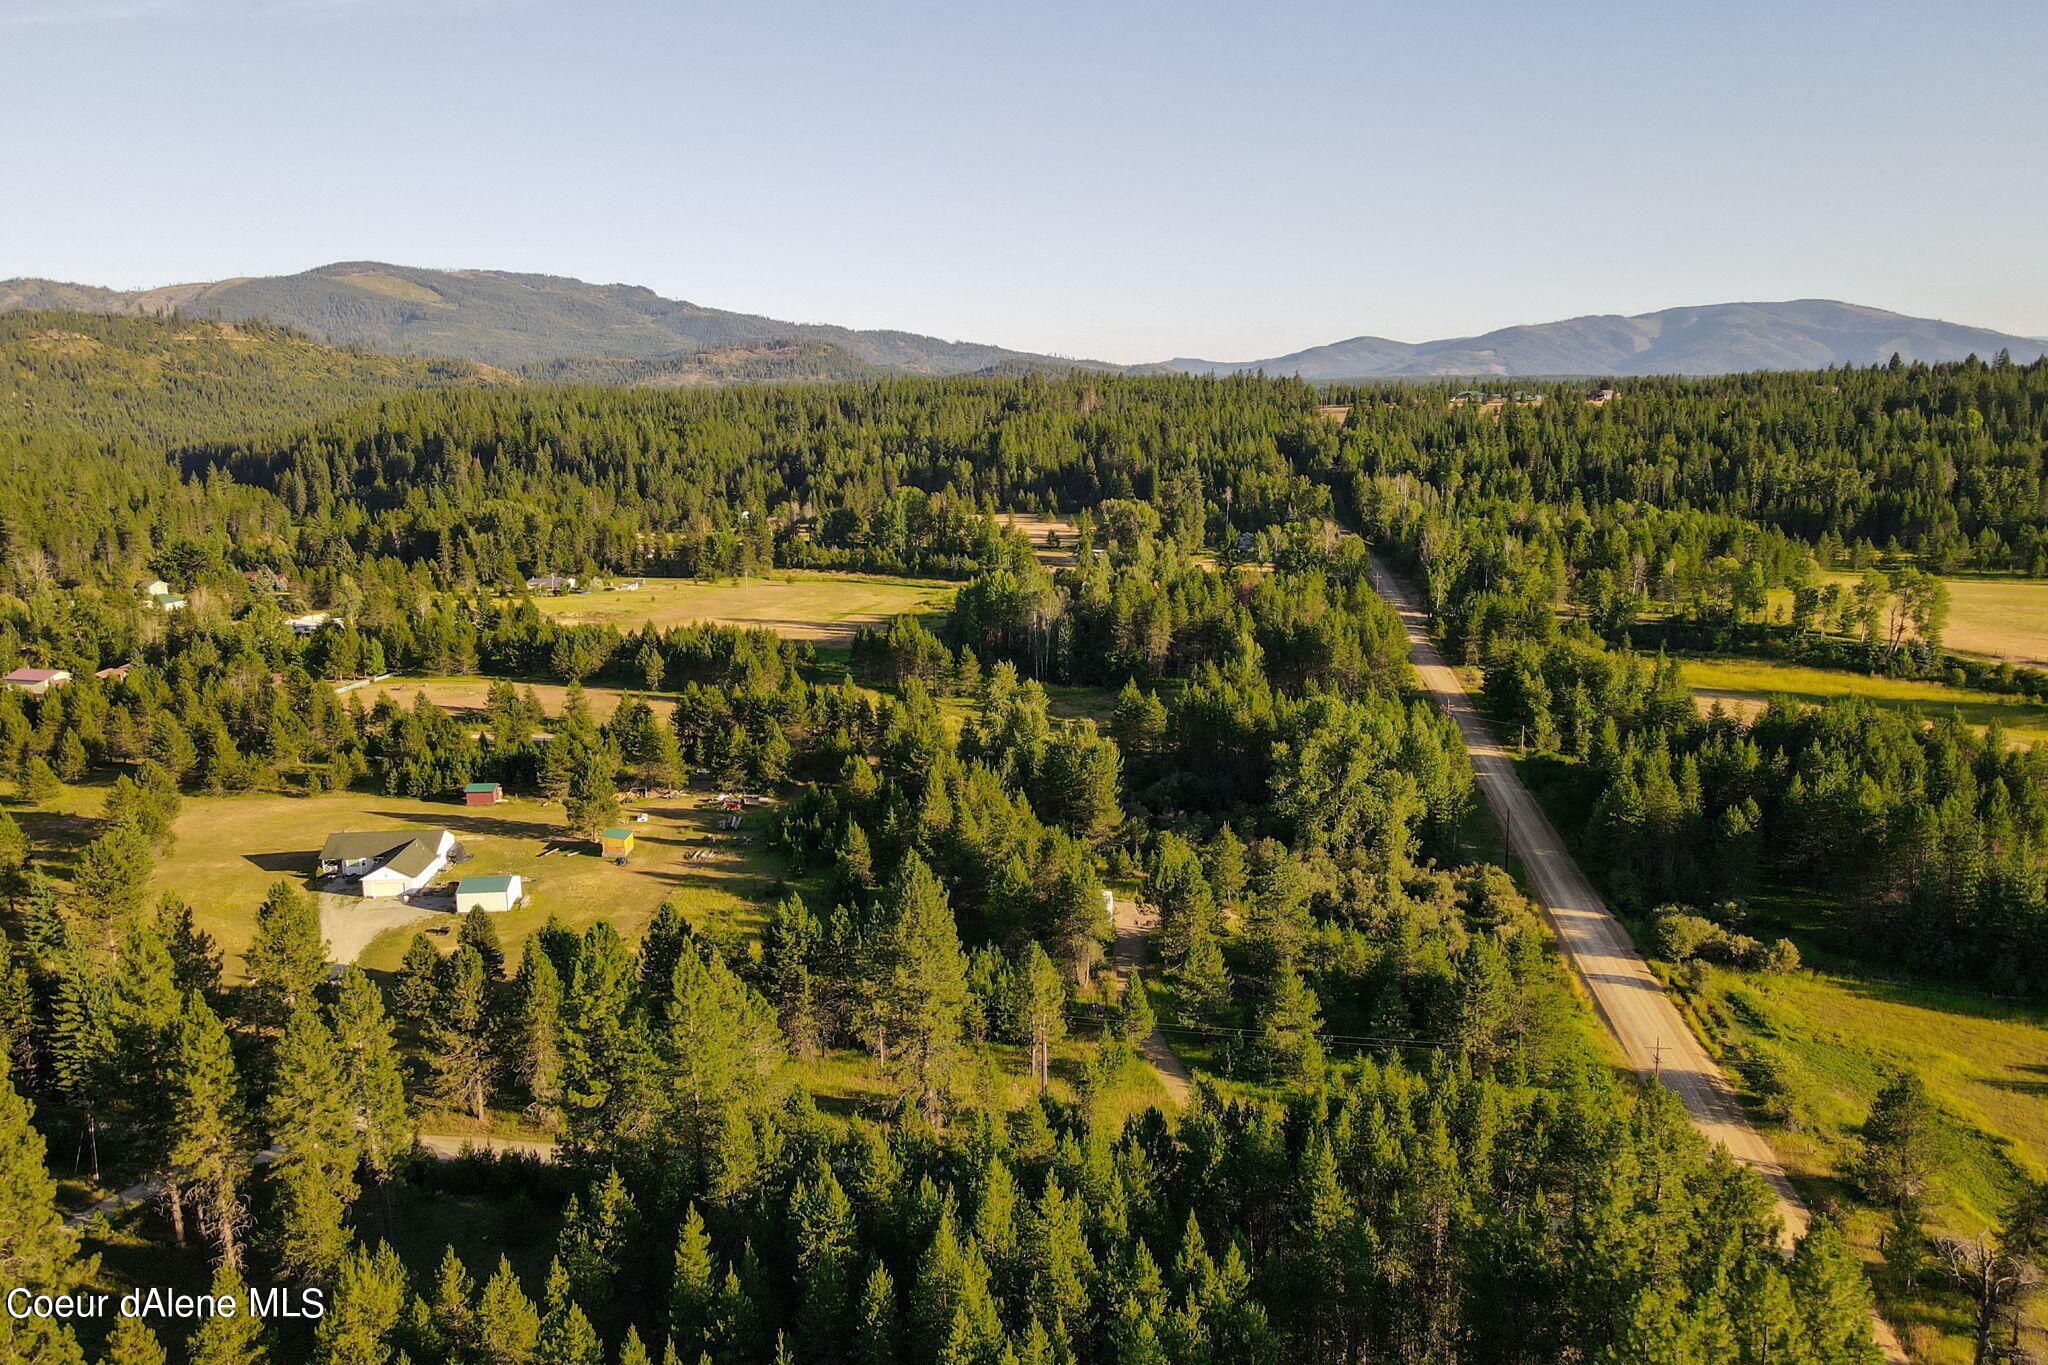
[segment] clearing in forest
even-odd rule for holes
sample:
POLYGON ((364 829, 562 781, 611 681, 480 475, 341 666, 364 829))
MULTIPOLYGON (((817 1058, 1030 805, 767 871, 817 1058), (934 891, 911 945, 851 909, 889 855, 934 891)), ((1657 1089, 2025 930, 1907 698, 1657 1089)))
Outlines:
POLYGON ((2048 739, 2048 709, 2021 697, 2007 696, 1932 681, 1899 679, 1767 661, 1735 658, 1683 658, 1684 676, 1703 712, 1718 702, 1726 712, 1746 718, 1759 712, 1771 695, 1784 695, 1801 702, 1817 705, 1847 697, 1858 697, 1891 709, 1918 713, 1930 720, 1955 716, 1980 729, 1995 720, 2004 724, 2012 741, 2023 746, 2048 739))
MULTIPOLYGON (((575 930, 607 918, 629 942, 635 941, 665 897, 678 896, 694 925, 748 933, 763 920, 768 890, 780 866, 764 850, 765 811, 754 809, 745 814, 744 843, 714 828, 721 813, 708 804, 710 792, 694 792, 673 800, 627 801, 623 818, 636 835, 635 853, 624 867, 604 861, 591 843, 566 829, 562 806, 520 796, 486 807, 352 791, 308 797, 268 794, 186 798, 175 826, 177 847, 155 870, 149 894, 174 893, 193 905, 198 923, 221 943, 232 976, 251 937, 256 909, 273 883, 283 878, 311 891, 318 851, 330 833, 406 828, 448 829, 460 842, 469 859, 435 877, 436 886, 461 876, 520 875, 531 902, 529 907, 492 916, 510 952, 554 912, 575 930), (633 813, 648 812, 646 823, 631 822, 633 813)), ((362 899, 346 894, 322 898, 331 914, 345 915, 352 904, 382 922, 357 960, 368 969, 393 969, 414 931, 447 928, 442 947, 452 946, 456 915, 431 909, 448 898, 428 898, 417 923, 390 929, 391 899, 362 899)))
POLYGON ((1075 547, 1079 532, 1075 522, 1044 514, 1011 512, 998 514, 995 519, 1000 523, 1023 532, 1029 541, 1038 562, 1050 568, 1070 566, 1076 563, 1075 547))
POLYGON ((898 615, 938 613, 949 608, 956 585, 938 580, 780 569, 771 576, 720 581, 674 578, 647 578, 639 590, 598 590, 590 593, 534 598, 540 611, 571 624, 608 624, 628 632, 648 623, 661 629, 687 624, 708 623, 769 629, 788 639, 829 647, 847 647, 858 629, 886 624, 898 615))

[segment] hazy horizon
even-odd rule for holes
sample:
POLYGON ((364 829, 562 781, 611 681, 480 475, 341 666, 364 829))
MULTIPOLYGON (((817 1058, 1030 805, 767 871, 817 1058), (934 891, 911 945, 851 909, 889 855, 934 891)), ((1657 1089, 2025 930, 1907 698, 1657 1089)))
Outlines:
POLYGON ((1057 4, 1006 14, 927 4, 721 8, 512 0, 0 0, 16 73, 0 103, 15 134, 0 151, 10 204, 0 215, 0 272, 128 288, 306 269, 344 259, 566 275, 794 321, 892 329, 1121 362, 1253 359, 1368 334, 1414 342, 1572 317, 1725 302, 1826 298, 2034 337, 2048 336, 2048 277, 2022 269, 2048 220, 2048 189, 2004 137, 2048 111, 2028 56, 2048 38, 2048 14, 2001 5, 1806 7, 1473 6, 1442 16, 1399 7, 1296 3, 1251 14, 1213 4, 1057 4))

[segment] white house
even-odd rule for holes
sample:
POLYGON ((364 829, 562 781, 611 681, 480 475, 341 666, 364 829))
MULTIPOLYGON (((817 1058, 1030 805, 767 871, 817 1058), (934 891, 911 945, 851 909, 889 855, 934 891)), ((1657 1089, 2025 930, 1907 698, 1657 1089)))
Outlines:
POLYGON ((455 908, 458 913, 469 913, 475 911, 498 912, 514 909, 523 898, 523 879, 517 875, 465 877, 458 880, 455 898, 455 908))
POLYGON ((329 836, 318 859, 321 875, 358 877, 361 896, 372 898, 388 898, 417 890, 430 883, 459 851, 454 836, 448 831, 397 830, 371 833, 337 833, 329 836))
POLYGON ((296 636, 310 636, 323 627, 331 623, 338 626, 343 623, 337 618, 326 612, 312 612, 287 619, 287 624, 296 636))
POLYGON ((146 582, 141 588, 141 595, 147 598, 153 598, 159 596, 170 595, 171 591, 170 587, 166 581, 159 579, 146 582))
POLYGON ((575 589, 578 581, 575 576, 550 574, 532 577, 526 580, 527 589, 533 591, 557 593, 575 589))

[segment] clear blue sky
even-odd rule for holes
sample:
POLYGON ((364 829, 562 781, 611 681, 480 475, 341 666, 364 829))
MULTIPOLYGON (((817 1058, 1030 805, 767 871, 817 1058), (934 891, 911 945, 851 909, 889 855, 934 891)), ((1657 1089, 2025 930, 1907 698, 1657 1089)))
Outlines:
POLYGON ((0 0, 0 273, 128 286, 296 270, 342 258, 530 270, 644 284, 672 297, 801 320, 891 327, 1121 361, 1264 356, 1367 332, 1414 340, 1567 316, 1739 299, 1834 297, 2035 335, 2048 334, 2047 5, 2014 3, 1527 3, 879 2, 516 0, 0 0))

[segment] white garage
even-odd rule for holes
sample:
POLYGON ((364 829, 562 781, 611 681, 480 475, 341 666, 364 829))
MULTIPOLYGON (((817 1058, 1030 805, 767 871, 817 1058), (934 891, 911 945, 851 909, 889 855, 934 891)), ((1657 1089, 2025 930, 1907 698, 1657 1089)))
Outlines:
POLYGON ((458 913, 469 913, 473 911, 501 912, 515 908, 523 898, 522 877, 515 875, 465 877, 458 880, 455 898, 455 908, 458 913))

